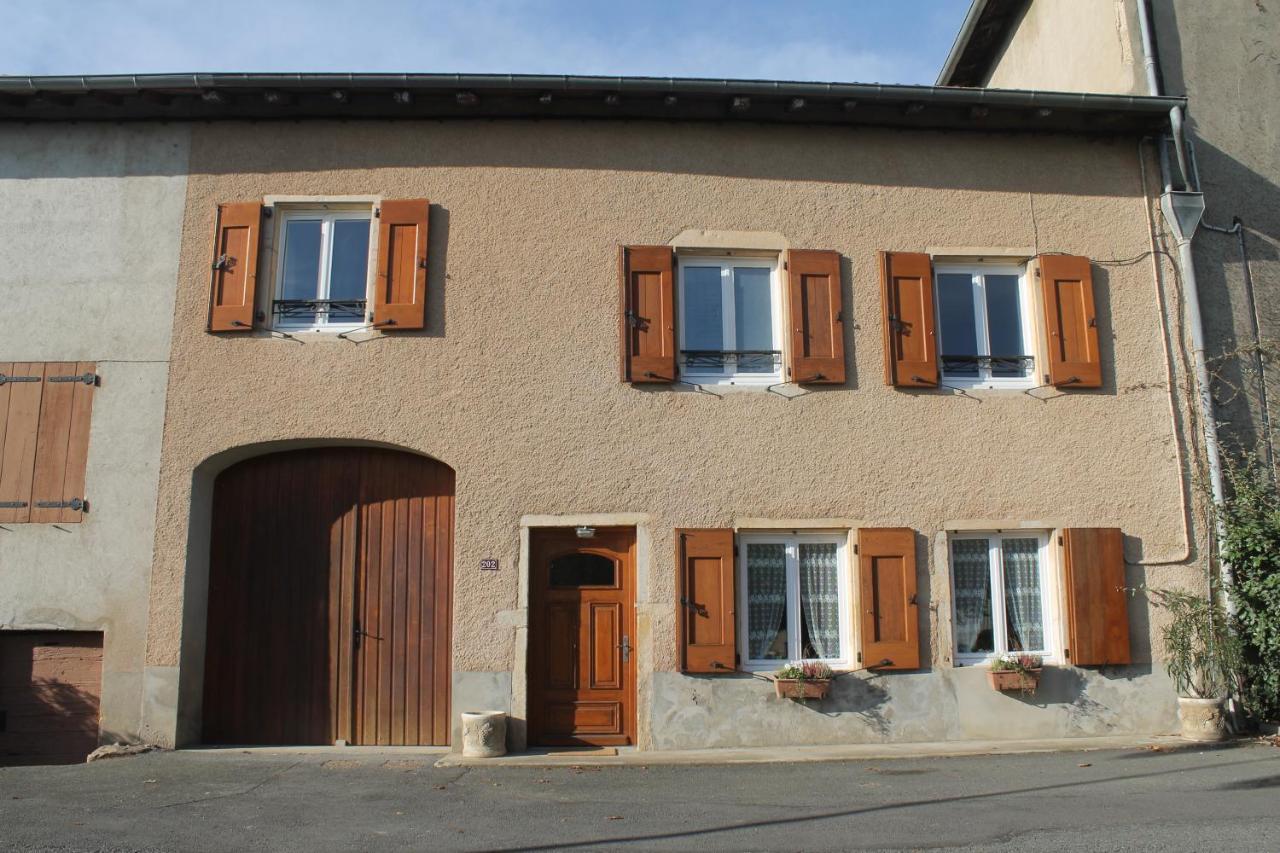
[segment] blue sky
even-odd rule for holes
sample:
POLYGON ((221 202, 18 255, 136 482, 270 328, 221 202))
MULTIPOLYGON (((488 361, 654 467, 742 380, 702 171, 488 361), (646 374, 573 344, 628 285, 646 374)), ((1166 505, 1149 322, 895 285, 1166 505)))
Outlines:
POLYGON ((199 71, 342 71, 546 73, 723 77, 932 84, 969 4, 969 0, 635 0, 249 0, 0 0, 6 32, 0 62, 0 74, 85 74, 199 71))

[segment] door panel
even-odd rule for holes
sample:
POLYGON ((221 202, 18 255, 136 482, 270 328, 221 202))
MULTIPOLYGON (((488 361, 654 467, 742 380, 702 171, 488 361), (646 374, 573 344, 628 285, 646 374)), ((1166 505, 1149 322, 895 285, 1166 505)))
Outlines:
POLYGON ((609 745, 635 743, 634 658, 624 652, 634 640, 634 531, 630 529, 600 529, 592 539, 579 539, 573 530, 543 529, 531 532, 531 580, 529 690, 530 743, 551 744, 609 745))
POLYGON ((213 743, 316 744, 342 739, 367 744, 448 744, 449 638, 454 476, 448 466, 417 455, 373 448, 320 448, 256 457, 226 469, 215 483, 204 707, 204 741, 213 743))

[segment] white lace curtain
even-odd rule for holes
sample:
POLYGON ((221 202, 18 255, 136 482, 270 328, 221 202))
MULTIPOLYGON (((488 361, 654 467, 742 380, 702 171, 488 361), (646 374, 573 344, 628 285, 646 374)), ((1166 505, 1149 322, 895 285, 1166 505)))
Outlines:
POLYGON ((784 635, 787 584, 785 546, 781 544, 752 543, 747 545, 748 592, 748 649, 752 660, 785 659, 787 655, 785 637, 780 649, 775 647, 779 638, 784 635))
POLYGON ((955 590, 955 628, 958 653, 990 652, 994 650, 992 631, 989 550, 989 539, 957 539, 952 542, 952 559, 955 590))
POLYGON ((1011 651, 1039 650, 1044 648, 1043 622, 1039 559, 1039 541, 1033 538, 1007 539, 1002 541, 1002 551, 1008 631, 1008 646, 1011 651))
MULTIPOLYGON (((834 543, 812 543, 799 545, 799 559, 800 601, 809 643, 817 658, 838 658, 840 653, 837 547, 834 543)), ((803 649, 801 654, 807 656, 803 649)))

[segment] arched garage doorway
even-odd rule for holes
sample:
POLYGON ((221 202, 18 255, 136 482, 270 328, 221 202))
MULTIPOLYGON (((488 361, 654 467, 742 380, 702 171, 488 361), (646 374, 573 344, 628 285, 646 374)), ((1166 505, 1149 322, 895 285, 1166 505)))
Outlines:
POLYGON ((454 472, 444 464, 412 453, 369 447, 325 447, 268 454, 239 462, 217 476, 213 493, 206 658, 203 697, 203 742, 217 744, 313 744, 446 745, 449 739, 450 638, 454 472))

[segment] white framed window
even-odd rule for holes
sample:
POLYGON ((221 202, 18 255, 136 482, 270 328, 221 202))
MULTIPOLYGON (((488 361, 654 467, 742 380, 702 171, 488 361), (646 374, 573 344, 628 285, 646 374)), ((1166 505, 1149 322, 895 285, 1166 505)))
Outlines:
POLYGON ((952 620, 957 662, 963 664, 981 663, 1000 653, 1021 651, 1053 658, 1057 651, 1057 613, 1055 588, 1050 571, 1051 559, 1048 531, 1020 531, 953 534, 949 542, 952 586, 952 620))
POLYGON ((782 379, 782 311, 779 265, 776 258, 686 256, 677 260, 680 368, 683 379, 700 384, 775 384, 782 379))
POLYGON ((277 209, 276 214, 274 286, 271 307, 272 328, 294 331, 313 330, 346 332, 366 324, 371 266, 371 251, 376 245, 372 207, 356 209, 332 209, 318 207, 277 209))
POLYGON ((935 302, 938 318, 939 354, 942 377, 946 384, 977 388, 1028 388, 1034 386, 1036 377, 1035 330, 1032 319, 1032 302, 1024 266, 988 264, 957 265, 941 263, 935 267, 935 302))
POLYGON ((835 667, 847 666, 852 656, 850 628, 850 585, 846 559, 847 538, 841 535, 764 533, 739 534, 738 633, 740 666, 746 670, 778 669, 788 661, 821 660, 835 667))

